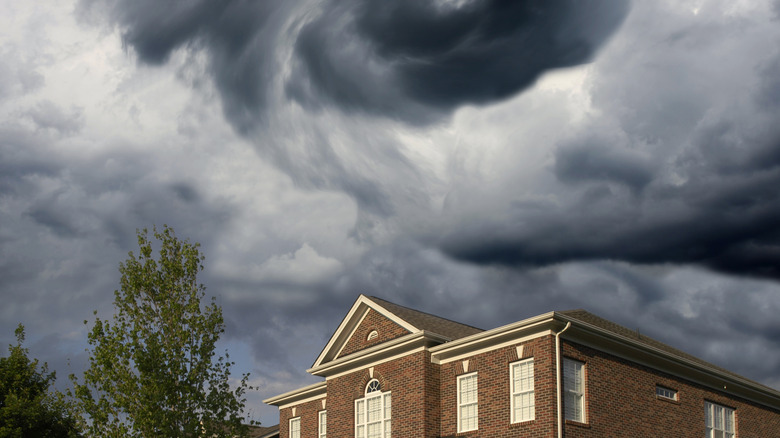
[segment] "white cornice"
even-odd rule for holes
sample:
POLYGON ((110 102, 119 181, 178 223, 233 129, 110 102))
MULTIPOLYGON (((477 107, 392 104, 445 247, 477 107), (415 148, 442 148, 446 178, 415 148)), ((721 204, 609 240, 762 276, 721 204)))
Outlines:
POLYGON ((307 372, 314 375, 326 377, 330 377, 335 374, 342 374, 351 370, 358 369, 372 363, 380 362, 389 357, 400 357, 415 351, 421 347, 426 348, 445 342, 449 339, 434 333, 423 331, 419 331, 377 345, 322 364, 311 368, 307 372))
POLYGON ((553 329, 557 329, 560 323, 555 321, 553 312, 548 313, 462 338, 431 348, 431 361, 438 364, 445 363, 475 354, 493 350, 548 334, 553 329))
POLYGON ((323 381, 279 395, 263 400, 263 403, 270 405, 277 406, 281 409, 290 406, 325 397, 327 394, 327 383, 323 381))

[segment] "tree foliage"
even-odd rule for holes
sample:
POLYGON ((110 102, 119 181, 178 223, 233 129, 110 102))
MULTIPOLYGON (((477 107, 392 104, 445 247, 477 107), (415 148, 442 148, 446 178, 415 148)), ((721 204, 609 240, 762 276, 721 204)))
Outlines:
POLYGON ((203 270, 203 257, 199 251, 199 244, 179 240, 172 229, 166 225, 160 233, 155 227, 153 234, 159 248, 159 259, 154 259, 153 246, 146 229, 138 232, 139 255, 130 252, 128 259, 118 267, 121 274, 120 290, 115 291, 115 313, 110 321, 97 318, 88 336, 90 359, 81 384, 73 375, 75 396, 88 418, 88 433, 93 436, 110 437, 226 437, 241 436, 247 432, 240 422, 245 403, 244 393, 250 388, 245 374, 234 391, 230 385, 230 369, 233 364, 226 353, 218 357, 215 352, 216 343, 224 330, 222 311, 213 298, 206 302, 204 285, 197 283, 197 274, 203 270))
POLYGON ((45 363, 38 370, 38 359, 29 359, 27 349, 22 347, 24 339, 24 327, 20 324, 15 332, 17 340, 17 345, 9 345, 9 356, 0 358, 0 437, 7 438, 39 437, 44 438, 78 438, 77 422, 62 394, 51 388, 56 378, 54 371, 50 373, 45 363))

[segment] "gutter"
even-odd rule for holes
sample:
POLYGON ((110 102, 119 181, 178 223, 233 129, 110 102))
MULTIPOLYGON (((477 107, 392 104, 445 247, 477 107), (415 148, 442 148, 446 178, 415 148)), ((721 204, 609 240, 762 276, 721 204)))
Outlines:
POLYGON ((563 423, 562 400, 561 375, 560 345, 560 335, 571 327, 571 322, 567 322, 567 325, 560 331, 555 334, 556 346, 555 344, 556 358, 556 387, 557 409, 557 424, 558 438, 563 438, 563 423))

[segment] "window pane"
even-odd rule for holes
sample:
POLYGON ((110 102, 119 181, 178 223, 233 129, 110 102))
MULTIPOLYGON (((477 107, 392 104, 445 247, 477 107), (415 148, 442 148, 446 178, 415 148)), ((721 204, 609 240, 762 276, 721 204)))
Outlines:
POLYGON ((387 419, 391 418, 391 393, 390 395, 389 393, 384 395, 384 415, 385 419, 387 419))
POLYGON ((365 422, 365 401, 363 400, 358 400, 356 403, 356 423, 359 424, 364 424, 365 422))
POLYGON ((534 363, 532 358, 512 365, 512 405, 513 409, 512 414, 512 422, 528 421, 534 419, 534 374, 533 369, 534 363))
POLYGON ((380 420, 382 414, 381 403, 381 398, 377 397, 374 397, 367 400, 367 412, 368 422, 372 422, 380 420))
POLYGON ((459 377, 457 381, 458 385, 458 402, 459 432, 477 429, 477 398, 478 396, 477 375, 473 374, 462 377, 459 377))
POLYGON ((290 427, 290 438, 300 438, 300 418, 296 418, 291 420, 290 421, 289 425, 290 427))
POLYGON ((461 409, 461 430, 464 431, 476 429, 477 421, 477 405, 473 404, 472 405, 462 406, 461 409))
POLYGON ((460 379, 461 386, 460 391, 460 400, 462 404, 470 403, 474 403, 477 398, 477 376, 475 375, 460 379))
POLYGON ((705 402, 705 425, 708 437, 727 438, 734 438, 735 434, 735 427, 734 410, 709 402, 705 402))
POLYGON ((389 438, 390 430, 390 424, 389 420, 391 413, 391 394, 379 391, 375 391, 363 398, 355 401, 355 415, 356 421, 355 436, 358 438, 389 438))
POLYGON ((382 438, 381 423, 376 423, 372 424, 368 424, 368 438, 382 438))
POLYGON ((580 422, 584 422, 584 364, 573 360, 564 359, 564 402, 565 404, 564 411, 566 419, 580 422))
POLYGON ((733 421, 734 411, 730 409, 724 409, 725 419, 725 426, 724 431, 727 432, 733 433, 734 431, 734 426, 733 421))

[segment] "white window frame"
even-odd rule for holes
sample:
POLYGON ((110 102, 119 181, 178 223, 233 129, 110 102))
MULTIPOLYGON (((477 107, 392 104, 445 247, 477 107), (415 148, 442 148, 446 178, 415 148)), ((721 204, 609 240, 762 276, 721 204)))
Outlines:
POLYGON ((301 438, 301 423, 300 421, 301 417, 294 417, 289 420, 289 425, 288 434, 290 438, 301 438), (298 427, 293 427, 294 423, 298 427))
POLYGON ((323 410, 318 412, 318 438, 327 438, 327 410, 323 410))
POLYGON ((457 377, 457 415, 458 433, 466 432, 476 430, 478 429, 478 377, 476 372, 465 374, 457 377), (463 383, 466 382, 473 380, 474 389, 473 399, 464 398, 464 390, 463 383), (473 408, 473 416, 469 416, 468 418, 464 418, 463 414, 464 408, 473 408), (473 417, 473 424, 465 425, 464 427, 464 420, 471 420, 473 417))
POLYGON ((535 420, 535 414, 534 368, 534 359, 530 358, 519 361, 510 364, 510 395, 511 423, 516 423, 535 420), (525 374, 517 375, 518 371, 525 371, 525 374), (529 403, 522 403, 525 399, 529 403))
POLYGON ((375 425, 378 429, 378 436, 382 438, 390 438, 391 434, 391 392, 382 392, 378 380, 373 379, 366 384, 365 393, 365 397, 354 400, 355 428, 355 438, 369 438, 370 429, 375 425), (373 411, 370 409, 372 405, 376 406, 378 403, 378 407, 373 411), (371 418, 372 414, 376 416, 378 412, 378 416, 371 418))
POLYGON ((730 408, 711 402, 705 401, 705 436, 708 438, 736 438, 736 426, 735 409, 730 408))
POLYGON ((565 419, 582 423, 586 423, 585 394, 585 363, 573 359, 563 358, 563 386, 565 419))
POLYGON ((677 391, 660 385, 656 385, 656 395, 657 397, 669 400, 678 401, 678 393, 677 391))

